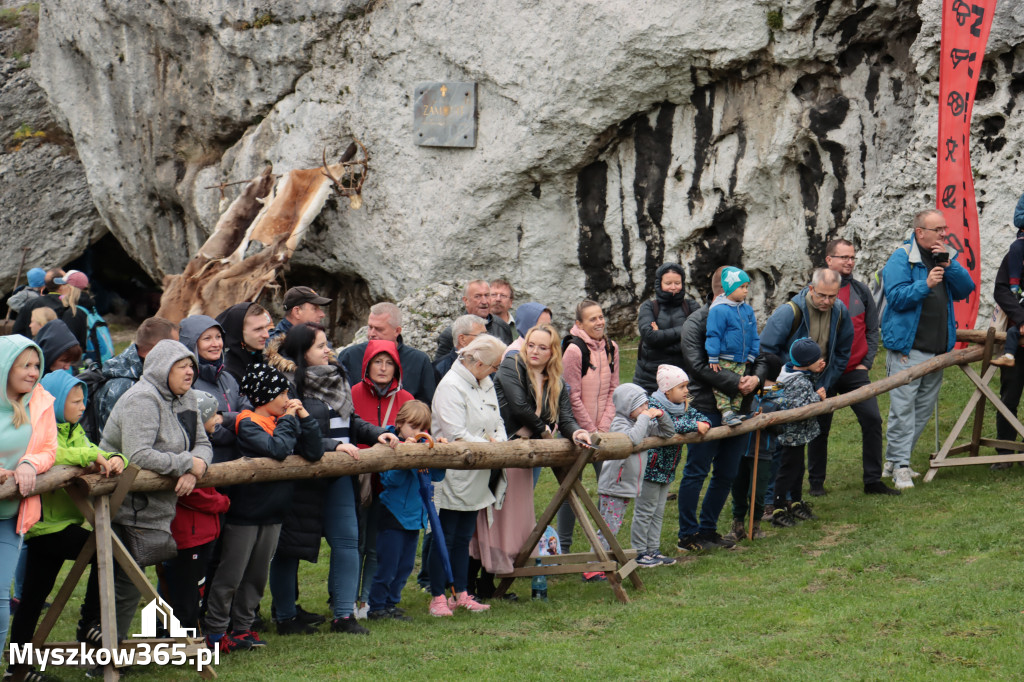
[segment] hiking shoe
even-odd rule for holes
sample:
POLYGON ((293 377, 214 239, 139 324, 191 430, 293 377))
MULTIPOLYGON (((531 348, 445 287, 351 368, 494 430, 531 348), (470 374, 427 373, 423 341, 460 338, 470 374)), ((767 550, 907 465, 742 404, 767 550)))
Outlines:
POLYGON ((809 494, 812 496, 819 497, 827 495, 828 491, 824 488, 823 484, 813 483, 810 485, 809 494))
POLYGON ((756 520, 752 524, 753 535, 753 539, 762 539, 766 537, 765 533, 760 527, 760 521, 756 520))
POLYGON ((864 489, 865 494, 874 495, 886 495, 897 496, 901 494, 900 491, 889 487, 880 481, 876 481, 876 482, 865 484, 864 489))
MULTIPOLYGON (((695 553, 703 551, 704 547, 698 542, 698 535, 689 535, 682 538, 677 542, 676 549, 680 552, 688 552, 695 553)), ((639 555, 638 557, 638 564, 639 562, 639 555)))
POLYGON ((637 554, 636 561, 639 568, 653 568, 661 565, 661 562, 651 554, 645 553, 637 554))
POLYGON ((990 364, 1002 367, 1015 367, 1015 355, 1008 353, 1003 354, 990 360, 990 364))
POLYGON ((296 608, 296 615, 302 623, 309 625, 317 626, 326 622, 326 617, 320 614, 308 612, 299 605, 297 603, 296 608))
POLYGON ((676 559, 667 556, 663 554, 660 551, 648 556, 652 559, 660 563, 658 565, 666 566, 670 566, 676 564, 676 559))
POLYGON ((881 477, 884 478, 891 478, 893 475, 894 466, 893 462, 887 460, 884 462, 881 477))
POLYGON ((723 537, 724 540, 732 542, 735 546, 735 543, 741 540, 745 537, 744 528, 744 523, 742 519, 733 519, 732 526, 730 532, 723 537))
POLYGON ((436 617, 448 617, 453 616, 453 611, 449 608, 448 601, 444 595, 440 595, 432 598, 429 607, 429 615, 436 617))
POLYGON ((775 508, 774 504, 766 504, 764 507, 764 512, 761 518, 762 521, 771 521, 775 508))
POLYGON ((258 632, 252 628, 236 635, 236 638, 240 638, 243 639, 251 644, 251 648, 258 648, 267 646, 266 642, 260 638, 258 632))
POLYGON ((465 591, 457 593, 455 601, 455 608, 461 608, 471 612, 483 612, 490 609, 490 605, 479 603, 465 591))
POLYGON ((909 467, 900 467, 894 471, 895 488, 900 490, 904 489, 913 488, 914 484, 912 478, 912 473, 909 467))
POLYGON ((318 631, 314 626, 303 621, 298 614, 292 618, 276 622, 277 635, 316 634, 318 631))
POLYGON ((741 424, 743 420, 742 417, 733 411, 729 410, 722 414, 722 424, 728 426, 736 426, 741 424))
POLYGON ((1014 462, 998 462, 991 465, 990 468, 991 471, 998 471, 1007 470, 1013 467, 1014 462))
POLYGON ((794 527, 797 523, 796 519, 791 515, 787 509, 783 508, 774 509, 771 519, 771 524, 776 527, 787 528, 794 527))
POLYGON ((801 500, 802 501, 794 501, 790 506, 789 512, 798 519, 803 520, 813 520, 817 518, 813 513, 809 504, 801 500))
POLYGON ((330 628, 330 632, 365 635, 370 634, 370 631, 358 623, 353 614, 344 618, 340 618, 332 620, 330 628))

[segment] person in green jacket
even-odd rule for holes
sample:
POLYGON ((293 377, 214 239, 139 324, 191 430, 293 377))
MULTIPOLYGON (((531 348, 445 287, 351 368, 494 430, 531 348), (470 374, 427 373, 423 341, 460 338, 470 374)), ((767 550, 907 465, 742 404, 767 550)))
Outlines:
MULTIPOLYGON (((85 520, 66 491, 58 489, 41 494, 42 514, 40 519, 26 534, 27 558, 26 573, 21 602, 11 625, 11 643, 24 644, 30 642, 46 599, 53 587, 64 562, 76 558, 92 533, 83 526, 85 520)), ((108 476, 123 471, 126 461, 122 454, 105 452, 89 441, 82 426, 78 423, 85 411, 86 385, 68 372, 56 371, 45 376, 40 384, 54 397, 54 413, 57 421, 58 439, 55 464, 95 468, 108 476)), ((78 640, 93 646, 101 646, 100 623, 97 576, 94 563, 89 579, 76 635, 78 640)))

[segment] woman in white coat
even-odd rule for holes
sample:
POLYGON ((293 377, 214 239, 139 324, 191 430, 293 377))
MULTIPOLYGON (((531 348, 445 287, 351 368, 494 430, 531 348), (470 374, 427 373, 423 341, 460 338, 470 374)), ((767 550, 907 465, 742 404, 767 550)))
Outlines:
MULTIPOLYGON (((435 438, 445 438, 449 441, 496 442, 507 440, 493 382, 490 377, 499 367, 506 345, 496 338, 488 335, 481 335, 460 351, 458 358, 438 385, 432 403, 432 433, 435 438)), ((452 603, 447 600, 444 593, 446 579, 440 552, 430 552, 431 603, 429 612, 434 616, 451 616, 453 608, 464 608, 472 612, 486 611, 490 606, 476 602, 467 592, 469 545, 474 533, 478 511, 497 502, 499 506, 504 494, 504 477, 499 478, 492 489, 490 470, 448 470, 444 480, 438 485, 435 498, 450 560, 456 597, 452 603)))

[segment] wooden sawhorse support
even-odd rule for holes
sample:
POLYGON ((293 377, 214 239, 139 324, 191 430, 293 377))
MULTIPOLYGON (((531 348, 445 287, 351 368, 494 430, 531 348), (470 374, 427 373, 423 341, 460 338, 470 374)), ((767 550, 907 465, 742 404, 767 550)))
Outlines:
POLYGON ((992 403, 994 407, 1020 435, 1024 437, 1024 426, 1002 402, 1000 397, 988 386, 998 368, 990 363, 993 350, 995 329, 990 326, 985 342, 985 352, 983 356, 982 376, 978 375, 969 365, 960 365, 960 368, 974 385, 975 389, 951 431, 939 450, 931 456, 930 467, 923 480, 930 483, 941 468, 958 466, 987 465, 1004 462, 1024 462, 1024 442, 982 438, 982 430, 987 400, 992 403), (953 446, 972 415, 973 419, 971 442, 953 446), (1016 451, 1006 454, 979 456, 980 446, 993 447, 1016 451), (968 452, 968 457, 950 458, 948 457, 968 452))
MULTIPOLYGON (((51 606, 47 611, 32 640, 33 649, 79 649, 80 642, 45 642, 95 553, 97 557, 97 564, 102 636, 102 647, 107 650, 136 648, 140 645, 183 644, 185 656, 192 660, 205 645, 201 638, 134 639, 117 642, 117 633, 114 584, 114 562, 124 570, 146 600, 159 599, 157 592, 111 528, 112 511, 119 508, 140 470, 137 465, 129 465, 121 475, 116 488, 111 494, 97 497, 91 502, 84 488, 72 484, 66 490, 85 518, 94 528, 93 534, 79 554, 51 606)), ((120 673, 113 663, 104 666, 104 682, 115 682, 120 679, 120 673)), ((216 679, 216 673, 210 665, 197 671, 203 679, 216 679)), ((15 680, 25 677, 22 672, 15 680)))
POLYGON ((624 551, 602 517, 579 479, 581 472, 590 459, 588 450, 582 448, 577 458, 569 468, 558 467, 553 470, 560 485, 554 497, 543 512, 513 563, 513 572, 497 576, 502 578, 495 592, 495 598, 502 596, 517 577, 530 577, 538 575, 573 574, 603 570, 617 599, 624 603, 630 602, 621 582, 628 577, 636 589, 643 590, 643 584, 636 572, 635 550, 624 551), (548 565, 541 566, 531 565, 531 556, 548 525, 566 499, 567 499, 592 547, 592 552, 549 556, 542 557, 548 565), (609 545, 610 551, 605 551, 591 520, 595 523, 609 545))

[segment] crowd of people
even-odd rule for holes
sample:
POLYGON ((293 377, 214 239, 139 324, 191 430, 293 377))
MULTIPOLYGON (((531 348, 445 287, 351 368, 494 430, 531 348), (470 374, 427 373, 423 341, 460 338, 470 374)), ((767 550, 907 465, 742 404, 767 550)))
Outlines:
MULTIPOLYGON (((369 308, 367 341, 335 351, 322 324, 329 299, 302 285, 284 295, 285 316, 277 324, 259 303, 239 302, 216 316, 144 320, 127 350, 81 372, 88 343, 88 278, 81 272, 31 270, 26 288, 8 301, 19 308, 14 335, 0 337, 0 464, 2 477, 13 476, 24 499, 0 501, 0 635, 7 637, 8 604, 17 604, 10 629, 11 643, 28 643, 63 561, 74 559, 90 537, 81 515, 63 489, 32 496, 36 476, 55 464, 87 465, 114 476, 128 463, 176 479, 174 491, 130 492, 113 517, 113 529, 140 566, 159 566, 160 591, 184 626, 200 628, 208 644, 224 652, 266 646, 258 631, 271 625, 282 635, 314 633, 328 619, 299 606, 299 561, 317 562, 323 537, 329 545, 330 631, 367 635, 366 621, 411 619, 399 605, 424 531, 418 584, 431 595, 429 615, 450 618, 458 609, 481 613, 535 525, 533 493, 539 469, 397 471, 301 481, 265 481, 219 490, 199 486, 210 464, 247 457, 280 460, 294 454, 314 462, 333 451, 358 460, 361 448, 427 439, 476 442, 563 437, 588 446, 595 432, 624 432, 634 441, 737 425, 758 412, 798 407, 865 386, 881 341, 891 375, 952 349, 956 327, 953 303, 971 294, 973 282, 943 238, 947 227, 941 211, 925 210, 915 216, 910 237, 893 252, 882 271, 885 307, 881 315, 869 288, 854 278, 855 245, 835 238, 806 287, 775 310, 760 331, 746 301, 752 279, 738 266, 723 266, 711 277, 712 299, 701 302, 685 297, 684 268, 666 262, 655 273, 654 297, 638 308, 639 347, 633 382, 620 384, 620 347, 607 336, 603 307, 591 298, 578 303, 573 321, 561 321, 540 301, 514 306, 514 289, 506 280, 468 282, 462 300, 465 312, 440 334, 433 357, 402 342, 402 309, 385 301, 369 308), (430 482, 445 549, 436 548, 418 486, 430 482), (269 616, 258 609, 268 583, 274 604, 269 616)), ((662 544, 663 510, 674 493, 679 507, 676 554, 731 547, 743 537, 763 538, 762 520, 782 529, 816 516, 803 496, 805 473, 811 497, 825 495, 831 415, 786 424, 755 438, 747 434, 641 451, 623 460, 594 464, 601 514, 613 534, 623 526, 631 499, 635 501, 629 539, 643 568, 673 564, 662 544), (719 518, 731 494, 732 528, 720 535, 719 518)), ((864 493, 895 496, 914 486, 909 457, 935 405, 943 374, 938 371, 892 390, 884 456, 881 415, 874 397, 852 406, 860 425, 864 493)), ((1018 296, 1023 252, 1010 251, 996 277, 996 298, 1013 328, 1024 332, 1024 309, 1018 296)), ((125 638, 141 597, 128 575, 118 569, 115 582, 118 638, 125 638)), ((1003 359, 1003 401, 1015 411, 1024 385, 1018 334, 1003 359)), ((98 647, 102 639, 94 570, 76 631, 79 640, 98 647)), ((559 547, 570 552, 576 520, 567 504, 558 514, 559 547)), ((1015 435, 1003 419, 999 438, 1015 435)), ((592 572, 584 580, 605 581, 604 573, 592 572)))

